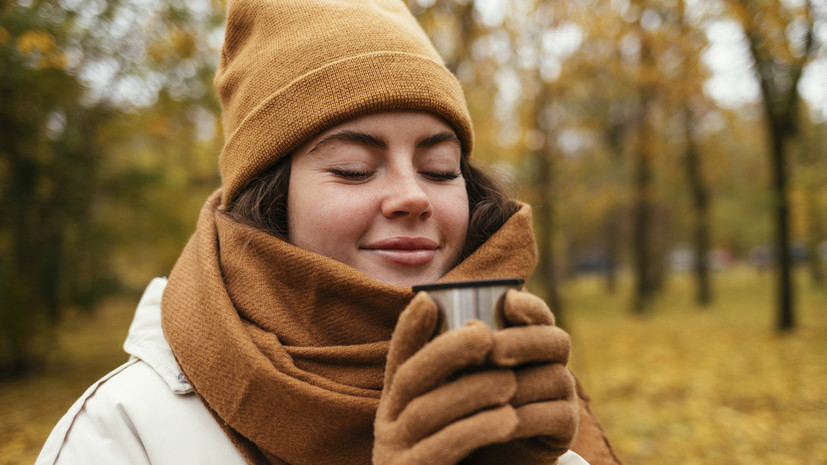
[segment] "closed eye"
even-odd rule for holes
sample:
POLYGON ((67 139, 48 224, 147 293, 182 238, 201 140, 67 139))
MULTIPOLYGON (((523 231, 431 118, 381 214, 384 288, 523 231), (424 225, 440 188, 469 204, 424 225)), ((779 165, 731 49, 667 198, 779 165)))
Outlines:
POLYGON ((462 174, 459 172, 433 172, 427 171, 429 172, 421 172, 421 174, 429 178, 436 180, 453 180, 459 178, 462 174))
POLYGON ((334 169, 330 172, 335 176, 350 180, 364 180, 368 178, 374 174, 372 172, 362 171, 352 171, 346 170, 334 169))

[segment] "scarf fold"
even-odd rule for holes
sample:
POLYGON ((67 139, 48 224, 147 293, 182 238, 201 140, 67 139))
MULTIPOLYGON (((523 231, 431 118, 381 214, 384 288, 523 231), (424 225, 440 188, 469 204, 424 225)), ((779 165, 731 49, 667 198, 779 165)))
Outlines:
MULTIPOLYGON (((196 230, 171 273, 162 301, 162 327, 179 365, 195 391, 250 464, 370 464, 373 436, 373 423, 380 395, 389 340, 399 315, 413 296, 411 288, 380 283, 344 264, 294 246, 254 228, 234 222, 220 211, 220 190, 203 205, 196 230)), ((439 281, 520 277, 527 279, 535 266, 536 254, 529 207, 524 205, 489 240, 439 281)))

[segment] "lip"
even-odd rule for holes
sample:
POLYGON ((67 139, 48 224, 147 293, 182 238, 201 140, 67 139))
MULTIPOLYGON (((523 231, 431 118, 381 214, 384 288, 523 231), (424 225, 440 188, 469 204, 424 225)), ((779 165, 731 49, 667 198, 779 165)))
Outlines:
POLYGON ((438 243, 430 239, 419 237, 414 238, 404 237, 393 237, 373 242, 361 247, 361 249, 378 256, 385 260, 396 264, 410 266, 418 266, 426 264, 432 261, 436 254, 438 247, 438 243))

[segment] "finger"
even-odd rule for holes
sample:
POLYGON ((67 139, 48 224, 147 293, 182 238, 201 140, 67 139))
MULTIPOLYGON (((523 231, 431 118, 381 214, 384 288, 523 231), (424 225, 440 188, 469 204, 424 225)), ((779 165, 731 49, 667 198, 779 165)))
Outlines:
POLYGON ((554 325, 555 321, 554 316, 544 301, 538 297, 528 292, 524 292, 512 289, 507 292, 503 301, 503 313, 507 321, 512 325, 518 326, 531 325, 554 325))
POLYGON ((557 459, 569 449, 563 448, 543 436, 529 438, 513 439, 503 443, 494 444, 475 450, 461 463, 471 463, 475 465, 527 464, 558 464, 557 459))
POLYGON ((566 366, 558 363, 550 363, 523 367, 514 369, 517 383, 517 389, 510 403, 515 406, 519 406, 533 402, 563 399, 572 400, 576 395, 574 378, 566 366))
POLYGON ((492 350, 489 356, 489 361, 497 366, 508 367, 530 362, 554 362, 567 364, 570 350, 570 339, 568 334, 557 326, 534 325, 532 326, 519 326, 507 328, 497 331, 494 335, 494 341, 492 350))
POLYGON ((512 436, 512 438, 525 438, 541 436, 548 436, 547 440, 567 449, 576 434, 579 417, 579 406, 575 400, 556 400, 531 403, 515 408, 520 423, 512 436))
POLYGON ((478 321, 472 321, 465 327, 447 332, 433 339, 399 366, 395 375, 389 385, 387 404, 390 409, 390 418, 395 418, 404 406, 421 394, 431 389, 457 370, 483 362, 492 346, 492 331, 484 324, 478 321))
POLYGON ((401 443, 415 443, 461 418, 467 417, 475 412, 508 404, 518 388, 513 371, 501 369, 473 374, 440 386, 416 398, 406 406, 395 423, 398 432, 392 439, 401 443))
POLYGON ((455 464, 468 455, 474 450, 487 445, 508 440, 517 426, 518 420, 514 410, 511 406, 506 405, 492 410, 486 410, 451 424, 429 437, 420 441, 411 448, 408 454, 408 460, 400 461, 402 463, 429 465, 434 464, 455 464))
POLYGON ((386 363, 385 382, 386 387, 400 365, 430 340, 434 333, 438 319, 438 308, 435 302, 424 292, 419 292, 411 301, 406 308, 400 315, 392 336, 389 348, 388 359, 386 363))

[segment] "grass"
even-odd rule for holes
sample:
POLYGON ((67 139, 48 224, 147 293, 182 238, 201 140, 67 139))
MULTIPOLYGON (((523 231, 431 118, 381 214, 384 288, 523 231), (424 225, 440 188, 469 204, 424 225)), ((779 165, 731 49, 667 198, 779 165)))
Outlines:
MULTIPOLYGON (((771 275, 738 268, 715 276, 716 302, 705 311, 692 306, 690 279, 675 275, 649 315, 637 318, 628 312, 628 283, 621 283, 621 292, 608 296, 598 278, 580 278, 566 282, 563 289, 574 348, 571 365, 593 399, 593 408, 626 465, 717 464, 827 465, 827 295, 814 291, 805 276, 797 276, 799 328, 791 334, 779 335, 773 330, 771 275)), ((95 380, 125 360, 121 347, 138 297, 134 296, 110 302, 93 318, 77 316, 62 326, 57 340, 60 350, 41 373, 0 385, 0 465, 32 464, 52 427, 79 395, 95 380)))

